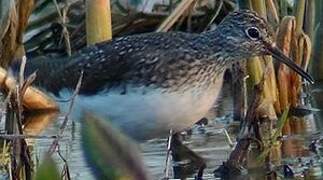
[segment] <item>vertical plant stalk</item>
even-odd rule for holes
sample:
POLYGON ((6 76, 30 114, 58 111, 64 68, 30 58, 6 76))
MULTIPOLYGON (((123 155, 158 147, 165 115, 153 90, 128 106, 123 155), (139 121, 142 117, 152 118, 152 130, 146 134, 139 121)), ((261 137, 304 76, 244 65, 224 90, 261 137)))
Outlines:
MULTIPOLYGON (((253 86, 258 83, 262 78, 264 74, 265 71, 268 71, 269 76, 265 81, 264 95, 269 101, 274 102, 277 100, 276 81, 272 59, 270 56, 266 56, 268 57, 256 57, 251 60, 247 62, 247 66, 249 74, 251 78, 251 84, 249 85, 253 86), (267 69, 264 69, 264 68, 266 64, 267 69), (264 61, 265 59, 266 63, 265 65, 264 61)), ((267 19, 266 5, 264 1, 251 0, 252 4, 252 8, 261 16, 266 19, 267 19)))
MULTIPOLYGON (((323 5, 322 1, 315 1, 319 4, 315 4, 317 8, 316 15, 319 15, 315 18, 317 23, 318 24, 319 24, 315 37, 314 45, 314 50, 313 59, 312 63, 311 68, 312 73, 315 80, 315 84, 312 86, 313 104, 316 108, 323 109, 323 89, 322 91, 323 83, 323 40, 322 42, 323 36, 323 5)), ((321 110, 318 114, 318 119, 319 119, 323 118, 323 113, 321 110)))
POLYGON ((184 0, 186 1, 181 1, 177 6, 173 12, 168 16, 158 28, 156 31, 157 32, 167 32, 179 19, 191 6, 195 0, 184 0))
MULTIPOLYGON (((296 5, 296 13, 295 11, 296 19, 296 26, 294 35, 292 38, 292 42, 291 46, 292 50, 292 56, 295 61, 295 63, 299 65, 305 67, 307 63, 308 65, 309 59, 305 57, 312 52, 311 51, 311 50, 306 48, 311 48, 311 45, 310 38, 303 32, 304 22, 307 18, 304 17, 305 13, 305 9, 306 3, 307 1, 303 0, 299 0, 297 4, 296 5), (306 53, 308 54, 303 54, 306 53)), ((291 72, 291 93, 290 97, 291 103, 291 107, 296 107, 301 103, 301 99, 300 95, 302 90, 302 81, 299 75, 298 76, 295 72, 291 72)))
POLYGON ((233 107, 234 110, 233 115, 233 120, 238 121, 242 122, 245 116, 246 112, 247 105, 246 98, 246 79, 245 81, 246 73, 245 63, 243 62, 237 62, 232 65, 231 71, 232 73, 232 85, 233 107))
POLYGON ((2 40, 8 29, 10 25, 10 21, 12 13, 12 10, 15 6, 15 4, 13 0, 9 0, 5 1, 0 1, 0 40, 2 40))
MULTIPOLYGON (((285 55, 293 58, 296 64, 305 68, 306 68, 308 64, 311 51, 311 43, 309 38, 303 31, 304 21, 308 18, 304 17, 305 13, 305 0, 300 0, 295 4, 294 11, 295 17, 285 17, 283 20, 278 32, 277 45, 282 48, 285 55)), ((292 71, 287 68, 287 66, 281 64, 279 68, 279 83, 280 97, 281 109, 285 108, 290 105, 293 109, 301 104, 302 81, 299 75, 292 71)), ((305 130, 307 128, 301 124, 305 122, 304 118, 292 116, 288 118, 286 123, 283 129, 283 134, 296 134, 305 130)), ((283 141, 282 151, 285 155, 290 156, 295 156, 295 147, 292 141, 283 141)), ((302 146, 299 146, 298 150, 303 150, 302 146)), ((304 145, 303 143, 300 144, 304 145)))
MULTIPOLYGON (((286 56, 289 56, 291 47, 292 36, 294 31, 295 31, 295 18, 290 16, 287 16, 282 19, 282 22, 278 30, 277 37, 277 45, 283 52, 286 56)), ((290 88, 288 83, 285 82, 289 82, 289 69, 286 65, 282 64, 279 65, 278 75, 279 89, 280 95, 279 97, 280 101, 281 109, 286 109, 289 103, 288 95, 289 91, 290 88)))
MULTIPOLYGON (((247 60, 247 70, 250 77, 249 86, 252 87, 257 84, 259 83, 262 78, 263 74, 263 66, 261 62, 260 61, 259 57, 253 57, 255 58, 251 58, 248 62, 247 60)), ((249 4, 249 8, 255 10, 260 16, 265 17, 267 16, 263 16, 266 12, 264 3, 265 2, 261 1, 250 0, 249 4)), ((245 4, 245 3, 246 2, 242 3, 245 4)), ((251 89, 250 87, 249 89, 251 89)))
MULTIPOLYGON (((321 12, 323 4, 322 1, 316 1, 315 6, 315 26, 314 30, 315 30, 317 26, 319 26, 322 16, 322 14, 323 12, 321 12)), ((314 35, 316 35, 315 32, 314 33, 314 35)))
MULTIPOLYGON (((242 140, 239 140, 238 145, 242 145, 246 148, 249 147, 250 142, 246 143, 245 139, 251 138, 255 138, 261 142, 261 146, 265 146, 266 148, 269 143, 271 134, 270 132, 273 126, 273 121, 277 119, 273 104, 277 99, 276 80, 272 60, 270 57, 257 57, 250 59, 247 63, 247 67, 248 73, 250 77, 249 86, 249 90, 251 90, 256 86, 261 86, 261 92, 258 88, 258 106, 249 106, 248 112, 252 111, 254 114, 253 120, 249 119, 250 114, 247 114, 241 128, 239 137, 243 137, 242 140), (259 126, 257 122, 252 126, 248 125, 248 122, 253 121, 259 121, 259 119, 262 115, 266 115, 266 122, 259 126), (264 111, 259 111, 260 109, 267 109, 264 111)), ((238 2, 244 6, 249 6, 249 8, 254 10, 261 16, 267 20, 266 6, 265 1, 261 1, 251 0, 250 2, 244 1, 238 2)), ((256 161, 256 157, 248 157, 239 150, 235 149, 230 156, 229 162, 234 161, 231 159, 239 157, 238 161, 242 158, 247 158, 248 168, 252 168, 262 166, 262 164, 260 164, 256 161)), ((250 148, 252 149, 247 151, 251 154, 259 154, 259 148, 250 148)), ((270 158, 267 158, 267 164, 271 163, 270 162, 270 158)), ((257 92, 253 92, 253 94, 257 92)))
MULTIPOLYGON (((277 116, 275 111, 274 104, 278 104, 278 96, 275 72, 271 56, 266 56, 262 57, 256 57, 247 62, 248 74, 250 75, 251 83, 249 83, 249 90, 256 85, 262 81, 263 81, 263 90, 260 92, 262 97, 256 112, 258 118, 254 121, 260 121, 259 117, 265 117, 264 122, 259 125, 254 127, 255 135, 254 133, 255 138, 261 142, 265 149, 270 147, 271 135, 271 131, 276 120, 277 120, 277 116)), ((267 19, 267 12, 265 1, 251 0, 252 5, 252 9, 256 11, 259 15, 266 19, 267 19)), ((269 168, 273 158, 279 163, 280 161, 280 147, 276 146, 278 147, 272 150, 276 153, 270 153, 270 156, 267 157, 264 165, 269 168)), ((248 158, 249 169, 250 168, 262 166, 263 165, 256 161, 255 157, 248 158)), ((256 154, 259 154, 259 150, 254 148, 250 151, 256 154)))
POLYGON ((240 167, 244 165, 247 160, 248 162, 247 155, 250 150, 249 149, 249 148, 253 138, 251 137, 253 136, 251 131, 252 130, 250 129, 257 125, 256 120, 257 107, 261 104, 262 99, 262 94, 264 86, 264 82, 263 80, 255 86, 254 87, 254 92, 251 98, 251 102, 248 106, 248 110, 246 114, 245 121, 244 120, 239 134, 237 138, 237 144, 234 149, 231 153, 227 163, 223 164, 229 169, 230 172, 234 172, 236 169, 240 169, 240 167))
MULTIPOLYGON (((283 52, 286 56, 289 56, 291 52, 291 43, 293 35, 295 31, 295 26, 296 22, 294 17, 289 16, 285 16, 282 20, 281 24, 278 30, 277 37, 277 45, 283 52)), ((289 97, 291 87, 290 80, 290 71, 286 65, 282 64, 279 65, 278 74, 278 85, 279 93, 280 109, 286 109, 289 105, 290 104, 289 97)), ((289 123, 288 119, 283 129, 283 133, 288 135, 291 131, 289 123)))
MULTIPOLYGON (((21 0, 17 1, 13 0, 7 0, 11 3, 4 4, 8 7, 0 7, 7 10, 4 12, 8 12, 7 17, 10 19, 6 21, 6 24, 0 24, 5 26, 7 28, 0 28, 2 30, 6 30, 5 32, 1 32, 2 38, 0 39, 2 46, 0 46, 0 66, 4 67, 6 68, 11 62, 14 57, 21 58, 24 54, 24 49, 22 44, 23 34, 27 24, 29 17, 34 5, 34 0, 21 0)), ((2 1, 0 5, 4 5, 2 1)))
POLYGON ((320 0, 319 2, 321 3, 317 6, 321 7, 318 13, 320 16, 316 18, 319 24, 319 27, 318 27, 315 39, 315 45, 314 49, 312 69, 313 75, 315 80, 319 81, 323 81, 323 40, 322 42, 323 36, 323 4, 320 0))
POLYGON ((272 18, 274 19, 275 25, 279 23, 279 17, 275 3, 273 0, 266 0, 267 12, 267 14, 271 14, 272 18))
POLYGON ((296 4, 296 9, 295 13, 296 21, 296 36, 300 35, 301 34, 303 30, 302 31, 304 21, 305 7, 305 0, 298 0, 296 4))
POLYGON ((86 0, 86 24, 87 40, 87 44, 89 45, 104 41, 109 40, 112 38, 112 32, 111 13, 110 0, 86 0))
POLYGON ((319 4, 315 1, 317 0, 307 0, 306 4, 306 8, 304 24, 304 31, 309 37, 312 42, 314 42, 314 37, 315 20, 316 9, 315 8, 316 4, 319 4))
MULTIPOLYGON (((310 60, 311 50, 311 42, 310 38, 306 34, 302 32, 297 38, 295 44, 296 42, 296 48, 294 48, 294 50, 295 62, 306 70, 308 66, 310 60)), ((290 93, 291 93, 290 98, 292 107, 296 107, 301 103, 301 99, 302 85, 302 81, 298 74, 294 72, 291 72, 291 88, 292 86, 290 93)))
POLYGON ((265 1, 253 0, 251 0, 252 5, 252 9, 257 12, 260 16, 266 19, 267 19, 267 17, 266 6, 265 1))

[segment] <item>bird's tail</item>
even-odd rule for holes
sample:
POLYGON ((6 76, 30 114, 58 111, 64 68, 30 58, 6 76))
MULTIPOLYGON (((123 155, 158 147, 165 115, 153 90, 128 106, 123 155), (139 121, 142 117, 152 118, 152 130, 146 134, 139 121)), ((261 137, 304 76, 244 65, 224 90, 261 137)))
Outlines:
MULTIPOLYGON (((45 56, 26 60, 26 65, 24 70, 24 74, 25 78, 32 74, 32 73, 36 72, 36 78, 34 82, 34 84, 43 88, 47 89, 47 85, 53 75, 54 74, 58 72, 58 70, 64 67, 68 61, 66 58, 54 58, 44 57, 45 56)), ((18 77, 20 70, 21 65, 21 61, 14 61, 9 68, 11 73, 16 77, 18 77)))

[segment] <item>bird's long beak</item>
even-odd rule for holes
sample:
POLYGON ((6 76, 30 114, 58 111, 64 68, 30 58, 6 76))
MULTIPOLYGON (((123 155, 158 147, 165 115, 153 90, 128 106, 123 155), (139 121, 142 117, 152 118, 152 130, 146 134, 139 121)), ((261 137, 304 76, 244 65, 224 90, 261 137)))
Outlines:
POLYGON ((277 47, 274 45, 268 45, 267 48, 270 54, 277 60, 283 63, 292 69, 309 82, 313 84, 314 83, 314 79, 312 77, 293 61, 288 57, 284 55, 282 51, 277 47))

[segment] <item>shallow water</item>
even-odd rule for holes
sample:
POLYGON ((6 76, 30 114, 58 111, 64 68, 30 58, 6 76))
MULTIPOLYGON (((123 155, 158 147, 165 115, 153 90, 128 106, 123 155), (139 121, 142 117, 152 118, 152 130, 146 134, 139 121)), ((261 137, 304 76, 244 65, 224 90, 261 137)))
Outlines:
MULTIPOLYGON (((216 111, 218 113, 211 112, 208 116, 210 120, 207 125, 195 125, 191 131, 182 133, 183 143, 195 152, 205 160, 207 166, 203 175, 203 179, 215 179, 213 171, 225 162, 228 158, 232 149, 227 137, 224 132, 224 128, 228 129, 231 139, 235 140, 234 133, 230 133, 230 129, 237 129, 237 123, 232 123, 232 117, 230 108, 232 104, 231 99, 224 93, 224 97, 216 111), (220 117, 222 118, 215 118, 215 116, 220 117)), ((295 130, 294 135, 282 137, 284 150, 284 155, 283 164, 289 165, 293 170, 296 175, 302 179, 304 172, 311 171, 316 177, 316 179, 320 179, 321 175, 322 158, 323 150, 323 134, 319 131, 323 129, 320 122, 316 122, 311 114, 306 121, 294 121, 292 124, 295 130), (313 141, 317 141, 313 144, 317 152, 316 154, 309 150, 313 141)), ((69 120, 59 145, 61 154, 67 160, 72 179, 94 179, 91 169, 86 162, 81 145, 81 125, 79 121, 75 121, 69 120)), ((140 144, 140 148, 145 166, 154 179, 161 179, 165 176, 164 172, 165 168, 166 154, 166 138, 151 140, 140 144)), ((57 134, 63 121, 61 116, 57 118, 48 114, 49 117, 37 119, 31 119, 32 123, 26 123, 25 128, 28 134, 36 134, 49 136, 57 134)), ((180 162, 171 162, 169 169, 170 177, 174 177, 174 175, 186 177, 193 180, 196 174, 196 170, 190 169, 190 164, 188 160, 184 160, 180 162), (179 167, 186 167, 188 171, 177 174, 179 167)), ((31 139, 27 140, 33 145, 33 157, 41 157, 49 148, 54 139, 31 139)), ((255 169, 250 171, 245 175, 233 179, 263 179, 265 172, 255 169)), ((63 162, 56 152, 54 153, 54 158, 62 168, 63 162)), ((272 168, 278 171, 278 175, 283 176, 282 166, 272 168)))
MULTIPOLYGON (((223 116, 225 117, 215 119, 211 121, 206 125, 195 125, 189 133, 183 133, 184 143, 195 152, 206 160, 207 167, 204 172, 204 179, 214 179, 213 171, 225 162, 228 158, 232 149, 227 138, 224 133, 223 129, 229 125, 230 116, 223 116)), ((321 128, 316 126, 315 121, 308 120, 301 126, 306 126, 306 130, 296 135, 282 137, 285 155, 283 162, 290 165, 297 176, 302 177, 304 172, 312 166, 317 176, 320 177, 321 167, 322 162, 320 153, 323 152, 321 139, 322 135, 319 131, 321 128), (318 151, 318 155, 308 150, 312 140, 317 140, 316 146, 318 151)), ((76 121, 69 121, 60 144, 60 150, 68 162, 72 179, 94 179, 90 169, 85 160, 81 146, 80 127, 80 123, 76 121)), ((143 162, 154 179, 161 179, 165 176, 164 172, 166 156, 166 138, 164 139, 154 139, 140 144, 140 148, 142 152, 143 162)), ((39 157, 47 151, 52 143, 52 139, 38 139, 33 142, 34 144, 34 152, 39 157)), ((62 122, 62 118, 58 118, 58 120, 51 122, 45 130, 40 134, 47 135, 56 135, 58 131, 59 127, 62 122)), ((174 177, 173 167, 184 167, 188 166, 187 160, 180 162, 171 162, 170 173, 170 177, 174 177)), ((248 179, 253 179, 256 177, 263 176, 265 172, 254 170, 247 175, 239 178, 248 179)), ((191 170, 188 174, 184 173, 179 176, 194 178, 196 174, 196 170, 191 170)), ((55 152, 55 158, 62 166, 62 162, 55 152)), ((280 167, 279 173, 283 174, 280 167)), ((234 140, 232 133, 230 137, 234 140)))
MULTIPOLYGON (((190 148, 205 159, 208 167, 205 171, 205 177, 209 177, 213 179, 213 170, 220 165, 228 158, 231 148, 223 131, 223 125, 212 121, 209 125, 203 126, 197 126, 193 128, 191 135, 185 135, 184 144, 190 148)), ((67 159, 71 173, 72 179, 95 179, 91 173, 91 170, 88 166, 85 160, 81 145, 80 127, 80 123, 75 121, 68 124, 63 135, 63 138, 60 142, 60 150, 65 158, 67 159)), ((141 148, 144 163, 151 175, 157 179, 160 179, 164 177, 164 172, 167 148, 167 138, 163 139, 154 139, 140 144, 140 150, 141 148)), ((40 158, 50 147, 52 140, 46 139, 38 139, 34 141, 35 152, 40 158)), ((58 118, 58 121, 51 122, 49 125, 42 133, 42 135, 56 135, 58 131, 59 127, 62 122, 62 118, 58 118)), ((63 163, 55 152, 54 156, 57 162, 63 163)), ((170 167, 170 177, 172 177, 172 171, 170 167)), ((194 177, 195 173, 190 176, 194 177)), ((174 162, 170 165, 173 166, 174 162)))

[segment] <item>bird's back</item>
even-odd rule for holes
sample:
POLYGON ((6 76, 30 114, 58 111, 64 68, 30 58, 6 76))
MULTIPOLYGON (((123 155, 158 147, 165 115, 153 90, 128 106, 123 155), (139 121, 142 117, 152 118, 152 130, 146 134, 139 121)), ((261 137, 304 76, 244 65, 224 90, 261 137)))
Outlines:
POLYGON ((46 89, 56 94, 63 89, 74 89, 79 78, 81 71, 85 71, 80 92, 81 94, 88 95, 95 94, 102 91, 106 91, 112 88, 118 88, 123 86, 125 94, 127 85, 149 86, 158 88, 171 89, 182 88, 187 84, 197 83, 210 73, 218 71, 217 63, 209 56, 213 53, 209 48, 208 44, 201 40, 200 35, 177 32, 172 33, 150 33, 118 38, 114 40, 101 43, 85 48, 66 60, 56 59, 41 60, 42 62, 35 63, 33 60, 27 64, 27 68, 37 70, 39 75, 36 83, 46 89), (60 66, 55 64, 61 64, 60 66))

